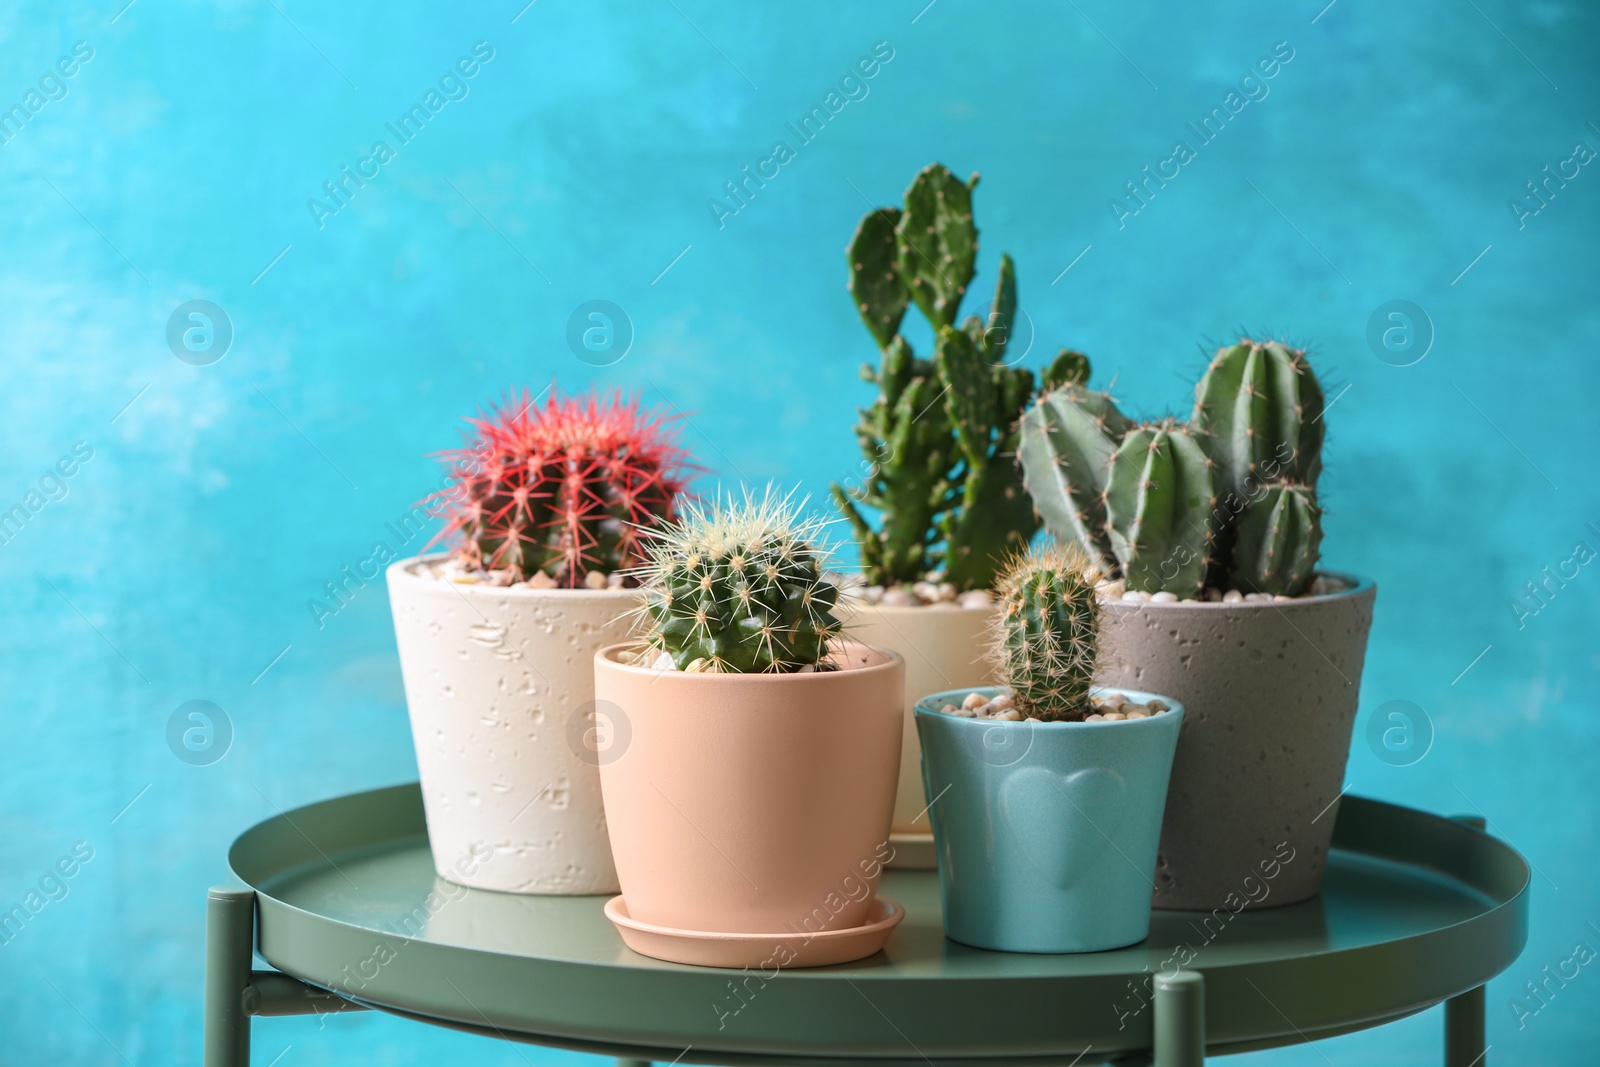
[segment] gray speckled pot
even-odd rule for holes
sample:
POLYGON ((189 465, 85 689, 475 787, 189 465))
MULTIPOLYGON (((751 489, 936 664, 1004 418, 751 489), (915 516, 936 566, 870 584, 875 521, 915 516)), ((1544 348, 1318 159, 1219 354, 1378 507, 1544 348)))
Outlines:
POLYGON ((1248 906, 1277 906, 1307 899, 1318 892, 1343 782, 1376 590, 1372 582, 1330 573, 1354 586, 1341 592, 1284 602, 1227 604, 1107 604, 1103 614, 1100 680, 1105 684, 1170 694, 1186 706, 1164 817, 1154 899, 1156 908, 1211 909, 1244 899, 1248 906), (1259 885, 1265 861, 1279 865, 1268 896, 1256 902, 1245 879, 1259 885))

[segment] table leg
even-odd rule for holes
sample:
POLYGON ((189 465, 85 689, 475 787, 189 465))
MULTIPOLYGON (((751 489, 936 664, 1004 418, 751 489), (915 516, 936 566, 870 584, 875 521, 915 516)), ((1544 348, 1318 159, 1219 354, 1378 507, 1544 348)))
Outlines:
POLYGON ((250 984, 253 950, 255 894, 249 889, 214 887, 209 891, 207 906, 207 939, 204 1032, 204 1067, 248 1067, 250 1054, 250 1025, 243 996, 250 984))
MULTIPOLYGON (((1486 1056, 1485 1008, 1486 998, 1485 987, 1480 986, 1447 1001, 1445 1016, 1445 1067, 1482 1067, 1486 1056)), ((1481 831, 1486 831, 1486 819, 1480 815, 1455 815, 1453 819, 1481 831)))
POLYGON ((1180 971, 1173 976, 1157 975, 1155 982, 1154 1007, 1154 1067, 1201 1067, 1204 1059, 1205 1039, 1205 987, 1203 975, 1193 971, 1180 971))
POLYGON ((1445 1007, 1445 1067, 1483 1067, 1486 1056, 1485 1040, 1486 987, 1480 986, 1447 1000, 1445 1007))

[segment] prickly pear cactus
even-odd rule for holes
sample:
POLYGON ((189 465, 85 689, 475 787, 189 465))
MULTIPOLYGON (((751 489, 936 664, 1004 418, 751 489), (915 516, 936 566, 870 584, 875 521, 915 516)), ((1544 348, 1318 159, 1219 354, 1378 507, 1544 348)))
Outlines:
POLYGON ((906 192, 904 211, 897 228, 899 271, 912 298, 933 327, 954 324, 967 288, 974 276, 978 239, 970 196, 978 181, 977 174, 966 184, 941 165, 935 164, 923 169, 906 192))
POLYGON ((1232 586, 1243 591, 1296 597, 1312 584, 1322 536, 1321 511, 1313 491, 1308 485, 1275 485, 1245 506, 1238 523, 1232 553, 1232 586))
POLYGON ((1314 487, 1321 468, 1323 393, 1303 350, 1291 349, 1279 341, 1260 343, 1248 339, 1218 352, 1196 388, 1197 401, 1192 422, 1216 463, 1219 489, 1249 500, 1264 485, 1290 480, 1314 487))
POLYGON ((862 377, 879 385, 880 395, 870 408, 862 409, 855 429, 864 456, 859 483, 848 489, 836 483, 831 487, 832 498, 850 524, 861 547, 862 567, 873 584, 912 583, 939 565, 938 520, 951 506, 955 492, 950 481, 957 456, 945 406, 945 391, 933 362, 916 358, 903 338, 893 337, 877 370, 863 366, 862 377), (862 512, 862 506, 881 511, 882 521, 875 530, 862 512))
POLYGON ((1086 386, 1090 376, 1091 368, 1088 358, 1084 353, 1062 348, 1044 373, 1041 389, 1046 392, 1064 385, 1086 386))
MULTIPOLYGON (((974 276, 978 237, 970 203, 977 176, 965 183, 937 163, 920 172, 905 195, 905 208, 878 208, 864 216, 848 248, 851 293, 859 314, 883 352, 879 369, 864 368, 864 378, 879 385, 880 395, 871 408, 863 409, 856 429, 865 457, 864 476, 850 489, 835 483, 831 493, 862 545, 862 565, 870 585, 912 584, 942 567, 945 580, 963 589, 992 587, 1003 557, 1026 546, 1039 526, 1014 457, 1019 444, 1016 426, 1036 386, 1033 372, 1016 366, 1010 343, 1017 306, 1016 270, 1009 256, 1002 256, 988 320, 971 316, 957 328, 960 304, 974 276), (933 359, 918 359, 898 330, 908 306, 914 302, 936 335, 933 359), (875 528, 863 508, 883 514, 875 528)), ((1083 354, 1062 350, 1043 375, 1046 386, 1088 380, 1088 363, 1083 354)))
POLYGON ((1041 396, 1025 415, 1020 428, 1019 457, 1026 489, 1050 534, 1059 542, 1076 545, 1093 565, 1109 571, 1113 562, 1113 550, 1106 527, 1105 490, 1113 454, 1133 423, 1119 411, 1109 394, 1090 391, 1081 384, 1070 382, 1041 396))
POLYGON ((1170 591, 1181 598, 1196 598, 1204 588, 1211 537, 1212 483, 1208 458, 1195 437, 1170 421, 1136 428, 1127 433, 1111 461, 1105 492, 1109 536, 1129 590, 1147 592, 1170 591))
POLYGON ((862 219, 847 250, 850 267, 849 291, 856 302, 858 312, 880 347, 886 350, 896 336, 910 299, 899 272, 896 230, 902 215, 898 208, 888 207, 869 212, 862 219))
POLYGON ((1035 387, 1032 371, 991 362, 990 353, 973 342, 966 332, 946 326, 939 331, 935 363, 948 389, 945 399, 962 460, 960 505, 944 512, 940 527, 945 539, 945 579, 960 589, 991 588, 1006 555, 1025 549, 1038 525, 1014 458, 1018 440, 1015 424, 1035 387))
POLYGON ((996 586, 1001 609, 992 636, 991 655, 1020 712, 1047 721, 1079 720, 1085 715, 1098 652, 1099 608, 1095 586, 1101 575, 1073 545, 1053 545, 1015 558, 1002 574, 996 586))
POLYGON ((707 508, 685 503, 682 519, 651 537, 646 565, 641 569, 646 600, 640 611, 649 648, 668 652, 679 670, 736 673, 781 673, 821 664, 842 627, 833 612, 839 590, 825 578, 826 552, 815 543, 822 523, 798 517, 803 504, 769 490, 761 496, 718 502, 707 508))

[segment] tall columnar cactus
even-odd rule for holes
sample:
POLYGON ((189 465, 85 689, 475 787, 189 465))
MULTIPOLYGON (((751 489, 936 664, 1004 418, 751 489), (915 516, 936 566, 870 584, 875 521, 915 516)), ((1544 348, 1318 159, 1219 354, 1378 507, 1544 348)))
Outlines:
MULTIPOLYGON (((945 579, 962 589, 991 587, 1005 555, 1026 546, 1038 526, 1012 455, 1017 447, 1016 423, 1034 391, 1034 373, 1016 366, 1007 349, 1017 305, 1015 271, 1010 256, 1003 256, 988 320, 972 316, 957 327, 960 304, 974 276, 978 239, 970 198, 979 178, 964 183, 938 163, 920 172, 905 195, 905 208, 877 208, 864 216, 848 248, 851 293, 861 317, 881 350, 880 368, 863 367, 863 378, 879 385, 880 395, 871 408, 863 409, 856 430, 866 458, 865 475, 857 486, 833 485, 833 497, 861 543, 863 569, 872 585, 907 584, 943 567, 945 579), (936 336, 932 359, 919 359, 898 331, 906 311, 914 302, 936 336), (883 513, 876 529, 863 513, 862 506, 883 513)), ((1047 385, 1088 379, 1087 357, 1063 350, 1043 374, 1047 385)))
POLYGON ((769 489, 764 495, 715 503, 708 509, 685 503, 681 520, 651 535, 647 563, 641 568, 646 600, 640 611, 649 648, 667 652, 680 670, 738 673, 791 672, 821 664, 842 627, 833 610, 839 590, 824 577, 826 552, 815 544, 822 522, 799 518, 800 504, 769 489))
POLYGON ((1087 711, 1098 651, 1099 609, 1095 585, 1101 575, 1074 545, 1052 545, 1015 558, 1005 569, 996 585, 1001 608, 994 625, 991 654, 1001 679, 1011 689, 1014 702, 1023 715, 1049 721, 1081 719, 1087 711))
POLYGON ((1313 490, 1308 485, 1273 485, 1245 506, 1238 523, 1232 548, 1232 572, 1236 587, 1276 595, 1295 595, 1303 591, 1313 580, 1322 535, 1321 512, 1313 490))
POLYGON ((1215 581, 1250 592, 1297 595, 1312 583, 1321 536, 1315 488, 1322 466, 1324 394, 1305 354, 1278 341, 1260 343, 1246 339, 1217 353, 1197 387, 1192 424, 1214 462, 1218 484, 1212 570, 1215 581), (1289 536, 1274 564, 1262 559, 1260 538, 1269 528, 1289 536), (1291 503, 1284 503, 1282 487, 1295 486, 1291 503), (1270 518, 1281 507, 1289 509, 1278 519, 1270 518))
POLYGON ((646 556, 640 539, 646 530, 675 519, 677 500, 694 468, 678 442, 674 419, 617 393, 562 398, 553 390, 541 407, 525 393, 509 393, 501 405, 468 420, 472 428, 464 447, 444 454, 449 485, 423 502, 446 522, 434 542, 449 539, 468 566, 492 570, 508 569, 515 581, 540 580, 568 588, 603 583, 606 577, 641 564, 646 556))
POLYGON ((1105 490, 1108 533, 1128 588, 1140 591, 1171 591, 1182 597, 1196 597, 1204 587, 1209 553, 1212 483, 1207 457, 1193 435, 1169 422, 1133 428, 1126 434, 1111 461, 1105 490))
POLYGON ((1192 423, 1205 440, 1218 468, 1218 487, 1249 500, 1261 486, 1290 480, 1314 487, 1321 468, 1323 393, 1304 353, 1273 340, 1263 344, 1246 339, 1217 353, 1200 381, 1192 423))
POLYGON ((1071 386, 1049 391, 1034 404, 1022 421, 1019 454, 1029 492, 1051 536, 1079 547, 1093 562, 1106 565, 1113 556, 1130 590, 1196 597, 1205 585, 1281 595, 1298 595, 1313 582, 1322 532, 1314 485, 1321 470, 1323 394, 1304 352, 1275 341, 1259 343, 1247 339, 1219 351, 1197 388, 1196 411, 1188 424, 1132 425, 1106 395, 1071 386))
POLYGON ((1078 545, 1093 565, 1109 572, 1113 562, 1113 548, 1106 526, 1105 490, 1113 455, 1133 423, 1119 411, 1109 394, 1090 391, 1081 384, 1069 383, 1044 394, 1026 413, 1021 425, 1019 455, 1025 486, 1047 529, 1060 540, 1078 545))

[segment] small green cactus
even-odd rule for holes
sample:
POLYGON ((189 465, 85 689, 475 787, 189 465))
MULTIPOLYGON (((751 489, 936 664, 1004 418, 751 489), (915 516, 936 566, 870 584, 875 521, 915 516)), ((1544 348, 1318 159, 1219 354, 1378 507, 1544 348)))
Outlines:
POLYGON ((1100 609, 1095 586, 1101 575, 1075 546, 1053 544, 1013 558, 996 584, 1000 608, 992 633, 991 656, 1019 711, 1026 717, 1050 721, 1081 720, 1089 709, 1089 695, 1097 659, 1100 609))
POLYGON ((1207 455, 1193 436, 1171 422, 1142 426, 1127 432, 1111 461, 1105 492, 1108 533, 1116 556, 1121 563, 1127 589, 1145 592, 1169 591, 1183 598, 1198 597, 1204 586, 1209 555, 1212 484, 1207 455))
MULTIPOLYGON (((1026 546, 1039 526, 1013 457, 1019 442, 1015 426, 1035 390, 1034 372, 1008 364, 1008 344, 1017 306, 1016 270, 1009 256, 1002 256, 988 321, 971 316, 957 328, 960 305, 974 276, 978 238, 970 198, 978 178, 963 182, 938 163, 921 171, 905 194, 905 208, 879 208, 864 215, 849 246, 850 290, 859 314, 882 351, 879 369, 864 368, 862 377, 879 385, 880 395, 871 408, 863 409, 856 429, 865 457, 864 476, 856 486, 832 485, 832 496, 861 543, 863 569, 871 585, 910 584, 942 568, 945 580, 962 590, 991 587, 1005 556, 1026 546), (936 335, 933 359, 918 359, 898 330, 907 309, 914 302, 936 335), (883 514, 875 529, 862 507, 883 514)), ((1087 358, 1063 349, 1042 375, 1047 386, 1088 380, 1087 358)))
POLYGON ((668 653, 679 670, 736 673, 783 673, 822 665, 842 627, 833 612, 839 589, 824 577, 828 553, 816 543, 824 521, 799 517, 805 503, 769 489, 762 496, 714 502, 709 508, 686 502, 681 520, 652 534, 641 575, 646 598, 639 611, 649 649, 668 653))
POLYGON ((1322 535, 1321 512, 1313 490, 1306 485, 1274 485, 1246 505, 1238 522, 1232 552, 1232 571, 1235 588, 1276 595, 1297 596, 1312 584, 1322 535))
POLYGON ((1061 387, 1043 394, 1022 419, 1019 452, 1028 491, 1049 533, 1079 548, 1091 562, 1108 568, 1113 556, 1129 590, 1195 597, 1206 587, 1297 596, 1313 582, 1321 538, 1321 513, 1314 486, 1322 467, 1324 395, 1305 353, 1277 341, 1258 343, 1247 338, 1218 352, 1197 388, 1195 413, 1188 424, 1132 425, 1107 396, 1078 386, 1061 387))

